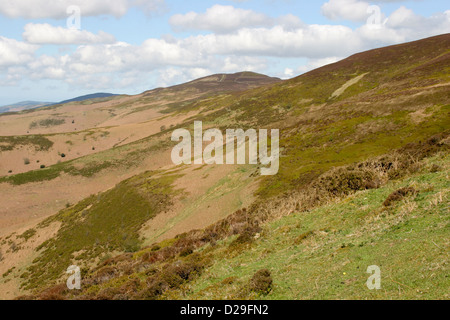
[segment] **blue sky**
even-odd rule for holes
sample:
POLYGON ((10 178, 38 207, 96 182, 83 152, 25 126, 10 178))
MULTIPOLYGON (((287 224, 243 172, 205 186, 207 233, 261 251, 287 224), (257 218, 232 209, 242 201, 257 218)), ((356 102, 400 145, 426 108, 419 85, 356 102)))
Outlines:
POLYGON ((303 0, 241 0, 205 1, 153 0, 16 0, 0 2, 0 106, 24 100, 57 101, 94 92, 106 92, 136 94, 155 87, 172 85, 215 73, 227 73, 249 70, 283 78, 289 78, 364 50, 450 32, 450 7, 447 0, 422 1, 378 0, 374 1, 350 0, 309 1, 303 0), (70 5, 80 9, 81 26, 66 24, 69 17, 66 10, 70 5))

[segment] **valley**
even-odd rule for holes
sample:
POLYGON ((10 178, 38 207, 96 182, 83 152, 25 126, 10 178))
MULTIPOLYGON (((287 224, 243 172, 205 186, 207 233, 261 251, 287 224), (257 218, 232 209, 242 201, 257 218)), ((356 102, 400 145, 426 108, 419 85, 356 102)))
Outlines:
POLYGON ((448 169, 450 86, 450 33, 417 41, 363 52, 288 80, 282 80, 251 72, 214 75, 172 87, 154 89, 135 96, 120 95, 73 102, 0 115, 0 298, 53 299, 359 299, 448 298, 448 169), (195 121, 202 121, 204 129, 256 129, 279 130, 280 160, 277 175, 262 176, 262 164, 174 164, 170 155, 177 143, 170 139, 174 131, 181 128, 193 134, 195 121), (381 263, 391 277, 383 292, 363 291, 367 265, 381 263), (65 286, 66 268, 74 264, 81 267, 84 287, 78 292, 69 292, 65 286), (410 187, 415 191, 388 207, 382 203, 396 190, 410 187))

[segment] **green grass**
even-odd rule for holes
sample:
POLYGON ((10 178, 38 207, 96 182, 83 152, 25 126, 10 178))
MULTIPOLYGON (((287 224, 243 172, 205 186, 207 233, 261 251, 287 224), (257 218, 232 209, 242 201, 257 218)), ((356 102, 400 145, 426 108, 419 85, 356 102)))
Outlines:
POLYGON ((268 296, 259 298, 279 299, 448 299, 450 286, 448 275, 448 243, 449 223, 448 198, 450 189, 448 157, 432 160, 447 168, 443 172, 429 173, 429 166, 419 174, 400 181, 393 182, 380 189, 360 192, 338 202, 329 204, 308 212, 300 212, 266 225, 259 239, 252 244, 232 250, 228 246, 232 239, 225 241, 213 256, 214 265, 205 271, 201 277, 178 293, 188 299, 215 299, 258 298, 254 295, 242 296, 243 289, 256 271, 267 268, 271 271, 274 282, 274 289, 268 296), (404 186, 412 186, 419 191, 419 195, 408 197, 391 208, 384 207, 383 203, 390 193, 404 186), (365 284, 369 276, 366 271, 370 265, 380 266, 382 274, 382 290, 369 291, 365 284), (223 280, 234 278, 231 284, 223 280))
POLYGON ((36 230, 34 229, 30 229, 26 231, 22 234, 18 236, 18 238, 22 238, 26 242, 36 234, 36 230))
POLYGON ((446 105, 435 109, 425 123, 418 126, 410 121, 409 112, 403 111, 396 112, 388 116, 381 117, 363 116, 340 120, 324 125, 319 124, 306 126, 298 130, 297 134, 283 138, 280 143, 284 150, 280 162, 280 172, 275 176, 265 178, 258 191, 259 197, 268 198, 290 189, 297 188, 309 183, 311 179, 332 168, 353 163, 372 157, 384 154, 391 150, 399 148, 411 142, 423 140, 446 129, 448 126, 450 105, 446 105), (363 128, 377 122, 381 124, 370 131, 363 128))
POLYGON ((66 173, 73 176, 91 177, 105 169, 117 165, 118 162, 105 161, 101 162, 90 162, 82 166, 81 168, 77 167, 75 161, 68 161, 70 162, 60 163, 47 168, 44 168, 14 175, 0 178, 0 182, 7 182, 16 185, 21 185, 29 183, 39 182, 52 180, 58 177, 63 173, 66 173))

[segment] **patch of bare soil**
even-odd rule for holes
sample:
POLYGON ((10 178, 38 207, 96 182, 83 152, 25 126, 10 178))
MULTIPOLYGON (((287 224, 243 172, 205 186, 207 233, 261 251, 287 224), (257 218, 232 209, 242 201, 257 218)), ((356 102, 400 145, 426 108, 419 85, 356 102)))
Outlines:
POLYGON ((153 219, 147 222, 142 229, 142 233, 148 245, 153 243, 172 238, 179 234, 193 230, 204 228, 226 217, 241 208, 248 206, 254 199, 253 194, 257 186, 257 182, 251 176, 255 169, 251 167, 246 170, 240 170, 239 166, 232 165, 198 166, 186 167, 181 173, 185 175, 177 180, 174 188, 183 190, 185 193, 185 197, 177 200, 173 208, 168 212, 157 216, 153 219))
POLYGON ((74 204, 93 194, 105 191, 113 187, 120 182, 133 176, 149 170, 155 170, 171 165, 170 150, 166 150, 156 154, 150 154, 138 167, 134 167, 127 169, 104 169, 101 173, 89 178, 64 174, 53 180, 34 183, 30 183, 18 186, 5 183, 0 184, 0 232, 0 236, 6 235, 14 231, 18 228, 31 225, 44 218, 54 214, 65 207, 67 203, 74 204))

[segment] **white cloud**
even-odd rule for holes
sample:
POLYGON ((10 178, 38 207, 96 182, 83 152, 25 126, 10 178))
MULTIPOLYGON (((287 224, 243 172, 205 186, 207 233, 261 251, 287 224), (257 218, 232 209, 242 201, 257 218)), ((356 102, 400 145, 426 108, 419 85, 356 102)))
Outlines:
POLYGON ((290 68, 285 68, 283 76, 284 80, 285 79, 291 78, 295 76, 294 70, 290 68))
POLYGON ((236 8, 232 6, 215 5, 207 10, 206 13, 202 13, 190 12, 184 15, 178 14, 171 17, 170 23, 174 28, 176 30, 207 30, 222 33, 233 31, 245 27, 258 27, 272 25, 272 19, 263 14, 257 13, 251 10, 236 8))
POLYGON ((267 66, 267 59, 259 57, 251 56, 231 55, 233 56, 227 56, 223 61, 220 72, 230 73, 242 71, 255 71, 255 72, 264 70, 267 66))
POLYGON ((234 54, 277 57, 324 57, 338 53, 350 53, 359 48, 360 48, 360 41, 350 28, 343 26, 315 25, 310 25, 305 27, 292 30, 286 30, 279 25, 269 29, 266 28, 242 29, 233 34, 220 35, 212 34, 185 39, 184 44, 192 47, 195 46, 198 50, 213 54, 234 54), (343 47, 342 43, 347 43, 343 47))
POLYGON ((161 12, 167 9, 166 7, 165 0, 134 0, 130 2, 133 5, 140 8, 141 9, 148 15, 150 15, 156 12, 161 12))
POLYGON ((66 11, 69 6, 76 6, 80 7, 82 16, 113 15, 111 16, 120 17, 126 14, 131 7, 136 6, 140 7, 147 13, 155 11, 161 8, 164 4, 164 0, 60 0, 56 1, 40 0, 2 0, 0 3, 0 14, 4 15, 10 18, 40 19, 45 18, 64 19, 68 16, 66 11))
POLYGON ((49 24, 38 24, 28 23, 24 28, 23 38, 26 41, 33 44, 56 44, 60 45, 77 44, 107 43, 113 43, 116 41, 114 36, 101 31, 96 35, 85 30, 70 29, 61 27, 56 27, 49 24))
POLYGON ((309 71, 319 68, 323 66, 331 64, 341 60, 343 59, 340 57, 326 57, 328 58, 316 59, 310 59, 306 65, 300 67, 296 70, 297 74, 302 74, 309 71))
POLYGON ((369 7, 369 3, 363 1, 355 0, 331 0, 324 4, 321 9, 323 15, 332 20, 336 20, 341 19, 360 22, 366 20, 369 16, 367 11, 369 7))
POLYGON ((203 68, 180 68, 170 67, 168 68, 162 69, 159 73, 158 86, 166 87, 175 84, 179 84, 184 83, 191 80, 200 78, 205 77, 212 74, 211 70, 203 68))
POLYGON ((67 63, 69 59, 68 55, 57 57, 46 55, 41 55, 36 59, 29 63, 28 64, 29 76, 33 79, 56 79, 60 80, 65 78, 67 72, 66 69, 67 63))
POLYGON ((364 25, 355 31, 362 40, 363 38, 367 46, 377 46, 400 43, 425 38, 431 36, 450 32, 450 11, 434 15, 430 17, 425 17, 415 14, 413 11, 402 6, 391 14, 385 23, 375 28, 369 25, 364 25))
POLYGON ((28 44, 26 43, 0 36, 0 68, 12 66, 17 65, 22 65, 33 60, 35 51, 39 48, 37 46, 28 44))

